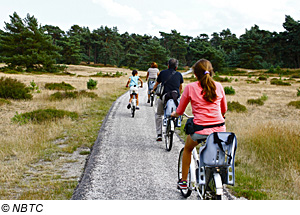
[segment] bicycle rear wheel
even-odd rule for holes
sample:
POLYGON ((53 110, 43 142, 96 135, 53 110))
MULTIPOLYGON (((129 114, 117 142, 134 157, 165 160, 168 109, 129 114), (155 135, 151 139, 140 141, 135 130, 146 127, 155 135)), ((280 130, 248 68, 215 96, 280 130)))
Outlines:
POLYGON ((155 95, 151 95, 150 97, 150 101, 151 107, 153 106, 154 96, 155 95))
POLYGON ((206 199, 217 200, 222 200, 222 196, 224 195, 218 194, 217 193, 217 186, 218 182, 217 182, 215 177, 212 175, 211 175, 207 184, 206 192, 205 193, 205 197, 206 199))
MULTIPOLYGON (((187 179, 188 189, 184 190, 182 189, 180 190, 183 197, 187 198, 191 195, 192 191, 191 186, 191 179, 190 168, 189 171, 187 179)), ((182 179, 182 159, 184 148, 182 148, 179 155, 178 164, 178 181, 182 179)))
POLYGON ((131 111, 132 117, 134 117, 135 113, 135 108, 136 110, 135 106, 132 106, 131 111))
POLYGON ((172 149, 173 141, 173 137, 174 131, 171 130, 171 123, 173 123, 173 121, 169 120, 168 121, 166 132, 165 137, 166 150, 169 151, 172 149))

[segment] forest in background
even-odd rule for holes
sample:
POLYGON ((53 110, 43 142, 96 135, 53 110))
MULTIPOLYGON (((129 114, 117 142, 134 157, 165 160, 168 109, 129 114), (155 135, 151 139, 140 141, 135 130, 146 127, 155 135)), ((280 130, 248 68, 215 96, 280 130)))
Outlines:
POLYGON ((48 72, 55 72, 64 68, 61 64, 79 64, 83 62, 96 64, 113 65, 120 67, 135 68, 141 70, 146 70, 151 62, 156 61, 161 69, 165 69, 168 59, 172 57, 178 59, 181 68, 190 67, 201 58, 209 59, 214 66, 214 70, 221 73, 228 68, 267 69, 272 67, 291 68, 300 68, 300 23, 287 14, 283 25, 285 32, 272 32, 261 29, 256 25, 247 30, 239 38, 227 28, 218 33, 214 33, 210 36, 202 32, 197 38, 182 34, 173 29, 170 33, 160 32, 160 37, 148 35, 131 34, 127 32, 120 34, 117 27, 110 28, 102 26, 94 30, 74 24, 66 33, 57 26, 48 25, 40 26, 36 17, 29 14, 23 19, 15 12, 10 18, 10 22, 5 22, 4 31, 0 29, 0 62, 8 64, 6 68, 29 72, 37 70, 48 72))

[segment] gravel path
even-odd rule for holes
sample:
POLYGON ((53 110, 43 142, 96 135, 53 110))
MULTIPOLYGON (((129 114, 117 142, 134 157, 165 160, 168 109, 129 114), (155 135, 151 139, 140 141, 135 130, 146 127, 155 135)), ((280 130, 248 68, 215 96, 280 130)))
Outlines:
MULTIPOLYGON (((136 116, 132 118, 130 112, 126 107, 128 103, 129 95, 129 91, 116 100, 102 125, 97 139, 95 143, 90 157, 87 163, 84 174, 80 183, 74 193, 72 199, 85 199, 89 200, 94 199, 102 200, 109 199, 127 200, 131 199, 138 200, 161 200, 165 199, 172 200, 184 199, 176 188, 177 178, 177 170, 178 154, 183 145, 180 139, 174 134, 174 145, 170 152, 166 152, 164 142, 156 142, 155 124, 154 113, 155 109, 146 103, 147 97, 147 87, 145 83, 144 88, 139 90, 140 102, 140 110, 136 111, 136 116)), ((196 191, 187 199, 197 199, 196 191)))

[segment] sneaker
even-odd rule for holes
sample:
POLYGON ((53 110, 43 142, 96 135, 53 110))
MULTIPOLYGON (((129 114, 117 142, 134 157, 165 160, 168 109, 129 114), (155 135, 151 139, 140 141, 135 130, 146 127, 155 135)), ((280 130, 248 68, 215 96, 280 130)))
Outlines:
POLYGON ((130 103, 127 105, 127 109, 130 109, 131 108, 131 104, 130 103))
POLYGON ((138 105, 136 108, 136 110, 139 110, 140 109, 138 105))
POLYGON ((183 179, 179 180, 179 182, 177 184, 177 188, 180 189, 184 190, 187 189, 187 181, 185 180, 181 180, 183 179))
POLYGON ((158 134, 160 135, 157 135, 157 137, 156 141, 162 141, 162 135, 158 134))

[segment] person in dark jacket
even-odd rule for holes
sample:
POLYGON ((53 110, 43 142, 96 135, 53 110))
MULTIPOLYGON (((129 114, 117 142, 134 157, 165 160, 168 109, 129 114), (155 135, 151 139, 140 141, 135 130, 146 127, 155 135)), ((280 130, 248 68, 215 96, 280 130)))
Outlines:
POLYGON ((168 61, 168 69, 166 70, 161 71, 158 76, 155 84, 153 88, 154 92, 159 84, 165 85, 164 86, 164 91, 163 91, 161 96, 157 100, 157 110, 155 114, 156 129, 157 137, 156 141, 162 141, 162 117, 164 114, 164 98, 165 96, 168 92, 177 91, 179 97, 182 91, 183 78, 181 74, 181 73, 176 71, 178 67, 178 60, 173 58, 168 61))

